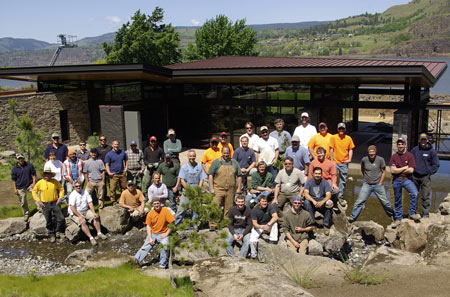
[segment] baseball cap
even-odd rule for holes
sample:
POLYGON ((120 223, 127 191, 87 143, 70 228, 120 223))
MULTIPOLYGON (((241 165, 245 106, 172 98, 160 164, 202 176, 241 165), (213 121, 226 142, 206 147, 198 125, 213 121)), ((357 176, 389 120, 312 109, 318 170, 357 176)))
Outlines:
POLYGON ((59 134, 56 132, 54 132, 51 137, 54 138, 59 138, 59 134))
POLYGON ((260 129, 260 131, 268 130, 268 127, 266 126, 261 126, 260 129))
POLYGON ((175 135, 175 131, 173 129, 169 129, 168 131, 168 135, 175 135))
POLYGON ((222 132, 221 131, 220 136, 224 136, 227 137, 228 136, 227 132, 222 132))
POLYGON ((299 196, 295 196, 293 199, 293 201, 298 201, 303 202, 302 198, 299 196))
POLYGON ((16 159, 24 158, 25 157, 21 154, 16 154, 16 159))
POLYGON ((75 151, 73 149, 69 149, 68 152, 69 157, 70 155, 75 154, 75 151))
POLYGON ((169 153, 166 153, 165 156, 165 158, 170 158, 173 156, 169 153))
POLYGON ((135 140, 131 140, 130 143, 130 145, 137 145, 136 141, 135 140))
POLYGON ((421 133, 419 136, 419 140, 424 139, 428 140, 428 135, 425 133, 421 133))
POLYGON ((157 138, 155 136, 151 136, 149 140, 150 141, 157 141, 157 138))
POLYGON ((337 125, 338 130, 339 128, 343 128, 346 129, 346 127, 345 123, 342 122, 337 125))
POLYGON ((218 139, 216 137, 212 137, 210 140, 210 142, 217 142, 218 144, 218 139))
POLYGON ((134 185, 133 180, 128 180, 127 183, 127 185, 134 185))
POLYGON ((323 126, 327 127, 327 124, 324 122, 320 122, 319 127, 319 129, 322 125, 323 126))
POLYGON ((301 115, 301 117, 309 117, 309 114, 307 112, 303 112, 301 115))
POLYGON ((297 141, 295 142, 300 142, 299 136, 298 135, 294 135, 291 140, 291 142, 297 141))
POLYGON ((397 143, 400 142, 406 143, 406 140, 402 137, 401 137, 397 139, 397 143))

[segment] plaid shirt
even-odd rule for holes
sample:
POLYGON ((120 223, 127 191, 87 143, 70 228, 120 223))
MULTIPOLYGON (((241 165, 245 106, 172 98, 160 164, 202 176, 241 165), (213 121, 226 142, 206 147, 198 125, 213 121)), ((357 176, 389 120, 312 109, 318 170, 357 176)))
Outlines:
POLYGON ((138 153, 133 152, 133 150, 132 149, 128 149, 126 152, 126 153, 128 156, 128 169, 131 170, 141 170, 145 169, 145 165, 143 159, 143 152, 139 149, 138 148, 138 153))

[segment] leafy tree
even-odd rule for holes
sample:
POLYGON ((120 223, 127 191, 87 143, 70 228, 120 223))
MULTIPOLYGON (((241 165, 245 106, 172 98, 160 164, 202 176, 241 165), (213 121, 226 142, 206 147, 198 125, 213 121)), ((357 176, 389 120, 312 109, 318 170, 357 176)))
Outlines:
POLYGON ((111 64, 128 63, 143 63, 161 66, 176 63, 180 61, 179 42, 179 36, 171 24, 160 24, 163 20, 163 9, 157 6, 149 17, 138 9, 131 19, 133 21, 125 23, 117 32, 113 44, 103 43, 103 48, 106 54, 106 62, 111 64))
POLYGON ((195 43, 189 43, 187 50, 187 59, 190 60, 207 59, 226 55, 233 56, 242 55, 240 56, 257 55, 255 47, 257 43, 257 34, 252 28, 245 25, 245 19, 237 20, 234 24, 224 15, 217 15, 214 19, 210 19, 205 22, 202 27, 195 32, 195 43))

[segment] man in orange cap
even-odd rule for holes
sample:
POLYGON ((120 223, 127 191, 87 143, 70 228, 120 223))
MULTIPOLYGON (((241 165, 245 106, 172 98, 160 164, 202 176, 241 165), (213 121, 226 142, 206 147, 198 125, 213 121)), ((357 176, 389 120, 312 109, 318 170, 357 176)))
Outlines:
POLYGON ((84 183, 83 166, 84 165, 82 161, 76 157, 76 152, 71 149, 68 152, 68 157, 63 163, 63 179, 65 180, 66 190, 66 196, 68 197, 73 190, 74 182, 78 179, 82 184, 84 183))
POLYGON ((232 144, 227 141, 228 134, 226 133, 228 132, 221 132, 219 139, 218 147, 221 152, 222 150, 222 148, 226 146, 228 146, 230 150, 230 154, 232 158, 233 157, 234 151, 232 144))

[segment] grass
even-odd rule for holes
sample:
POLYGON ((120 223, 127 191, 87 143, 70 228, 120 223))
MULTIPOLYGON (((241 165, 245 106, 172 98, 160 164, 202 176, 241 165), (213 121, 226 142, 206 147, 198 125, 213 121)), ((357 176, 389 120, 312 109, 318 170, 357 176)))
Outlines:
POLYGON ((372 285, 377 285, 382 284, 387 281, 389 277, 387 273, 382 274, 371 272, 366 266, 367 260, 363 263, 359 263, 361 264, 354 267, 346 263, 345 279, 354 284, 359 284, 367 286, 372 285))
POLYGON ((2 165, 0 163, 0 181, 10 181, 11 179, 11 168, 10 166, 2 165))
POLYGON ((312 281, 312 276, 319 266, 315 264, 310 265, 303 273, 299 272, 297 267, 291 263, 289 268, 285 265, 284 264, 280 264, 280 266, 285 272, 289 278, 299 286, 303 288, 309 289, 312 288, 317 288, 321 287, 313 280, 312 281))
POLYGON ((103 268, 93 269, 77 274, 62 274, 51 276, 36 276, 34 272, 30 272, 27 277, 0 275, 0 296, 87 296, 181 296, 193 296, 192 284, 188 278, 176 279, 178 288, 174 289, 171 284, 169 279, 163 279, 142 275, 139 270, 128 264, 115 268, 103 268))

